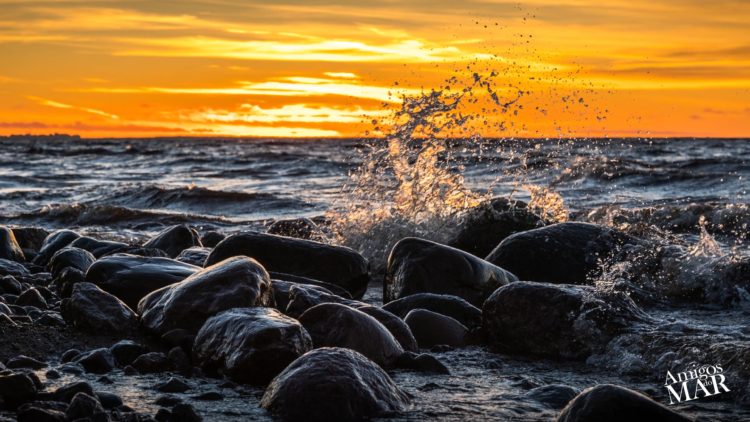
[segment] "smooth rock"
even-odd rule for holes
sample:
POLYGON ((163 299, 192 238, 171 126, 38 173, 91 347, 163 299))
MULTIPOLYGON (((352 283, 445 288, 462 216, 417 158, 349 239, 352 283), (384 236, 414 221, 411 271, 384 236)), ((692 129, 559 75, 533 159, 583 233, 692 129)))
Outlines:
POLYGON ((395 366, 400 369, 406 369, 419 372, 449 375, 450 373, 449 369, 441 362, 433 356, 428 354, 419 354, 407 351, 398 358, 395 362, 395 366))
POLYGON ((310 351, 295 361, 273 380, 266 390, 260 405, 282 420, 295 421, 353 421, 369 419, 382 414, 404 411, 408 405, 409 399, 380 367, 362 355, 352 350, 339 348, 324 348, 310 351))
POLYGON ((222 373, 237 382, 261 385, 265 385, 295 359, 312 349, 313 344, 310 336, 298 321, 288 317, 271 308, 235 308, 218 314, 207 320, 195 338, 193 353, 195 363, 208 373, 222 373))
POLYGON ((22 291, 22 287, 21 283, 12 276, 5 276, 0 278, 0 292, 7 294, 19 295, 22 291))
POLYGON ((122 340, 110 347, 110 350, 115 358, 119 366, 124 367, 131 364, 138 357, 148 352, 148 349, 144 346, 131 340, 122 340))
POLYGON ((418 352, 418 343, 406 322, 401 318, 379 307, 365 304, 351 304, 352 307, 374 318, 387 328, 396 339, 405 351, 418 352))
POLYGON ((170 417, 169 422, 201 422, 202 419, 191 405, 182 403, 176 405, 172 408, 170 417))
POLYGON ((211 248, 199 247, 191 247, 180 252, 180 253, 175 259, 178 261, 197 266, 202 267, 211 251, 211 248))
POLYGON ((0 258, 18 262, 25 262, 26 260, 24 254, 15 237, 13 230, 4 226, 0 226, 0 258))
POLYGON ((280 280, 297 284, 311 285, 321 287, 326 289, 334 294, 348 299, 352 299, 352 295, 345 289, 337 285, 305 277, 297 276, 290 274, 268 271, 271 278, 275 280, 280 280))
POLYGON ((427 240, 415 238, 403 238, 393 248, 389 256, 383 288, 383 303, 418 293, 434 293, 454 295, 465 299, 476 306, 480 306, 497 288, 519 279, 512 273, 463 251, 427 240))
POLYGON ((227 236, 219 232, 215 231, 209 231, 204 233, 201 237, 201 242, 203 246, 209 248, 213 248, 219 243, 227 236))
POLYGON ((6 367, 12 369, 27 368, 36 370, 44 368, 47 366, 47 363, 38 360, 28 356, 23 355, 19 355, 8 360, 5 364, 6 367))
POLYGON ((65 413, 66 417, 71 421, 86 418, 91 418, 92 421, 98 416, 99 418, 104 417, 104 421, 108 419, 106 412, 97 398, 82 392, 78 392, 72 399, 65 413))
POLYGON ((451 295, 444 295, 432 293, 418 293, 395 300, 383 305, 382 309, 386 310, 403 319, 412 309, 424 309, 454 318, 470 330, 474 330, 480 327, 482 323, 482 311, 462 298, 451 295))
POLYGON ((0 398, 6 408, 11 410, 15 409, 21 404, 33 399, 37 395, 38 388, 36 384, 29 374, 20 372, 4 375, 0 375, 0 398))
POLYGON ((73 286, 78 283, 85 281, 85 275, 86 274, 75 268, 70 267, 63 269, 59 276, 57 277, 56 282, 59 288, 60 297, 65 298, 69 297, 72 293, 73 286))
POLYGON ((38 227, 16 227, 12 229, 17 242, 22 249, 27 249, 35 251, 39 251, 40 250, 45 239, 50 233, 45 229, 38 227))
POLYGON ((48 235, 44 240, 38 254, 33 261, 36 265, 46 266, 54 254, 61 249, 67 246, 80 236, 79 234, 70 230, 58 230, 48 235))
POLYGON ((58 278, 66 268, 73 268, 85 273, 88 269, 97 259, 89 252, 80 248, 70 247, 65 247, 56 252, 49 261, 47 268, 54 278, 58 278))
POLYGON ((469 332, 468 328, 456 320, 448 316, 423 309, 414 309, 408 313, 404 320, 409 327, 417 342, 420 348, 429 348, 436 345, 445 344, 454 347, 462 347, 466 345, 468 340, 469 332))
POLYGON ((36 406, 24 406, 17 411, 17 422, 63 422, 67 421, 66 414, 60 411, 36 406))
POLYGON ((112 371, 116 366, 114 357, 108 348, 99 348, 84 354, 76 359, 75 362, 81 365, 87 373, 103 374, 112 371))
POLYGON ((92 387, 89 383, 80 381, 78 382, 71 383, 58 388, 53 394, 56 400, 67 403, 70 403, 74 396, 79 393, 84 393, 90 396, 94 396, 95 395, 94 391, 92 387))
POLYGON ((217 245, 207 259, 206 265, 211 265, 232 256, 243 255, 257 259, 267 270, 310 278, 334 284, 344 288, 355 298, 361 298, 366 290, 369 279, 369 264, 363 256, 349 248, 325 244, 313 241, 259 233, 244 233, 229 236, 217 245))
POLYGON ((27 268, 21 264, 17 262, 5 259, 0 259, 0 276, 26 277, 30 277, 32 275, 27 268))
POLYGON ((176 225, 165 229, 152 238, 143 245, 146 248, 156 248, 165 251, 169 257, 174 258, 178 256, 182 251, 195 246, 200 247, 202 246, 199 235, 196 230, 192 229, 186 225, 176 225))
POLYGON ((61 312, 66 322, 79 330, 93 334, 107 333, 112 334, 125 334, 135 331, 137 324, 137 316, 127 305, 114 296, 102 290, 92 283, 82 282, 74 285, 70 298, 64 299, 61 305, 61 312))
POLYGON ((558 410, 564 408, 579 392, 579 391, 570 386, 558 384, 551 384, 538 387, 531 390, 526 393, 526 397, 539 402, 547 406, 552 409, 558 410))
POLYGON ((134 368, 141 374, 165 372, 172 369, 171 363, 165 354, 160 352, 151 352, 138 356, 131 365, 134 368))
POLYGON ((88 251, 98 259, 104 256, 120 252, 129 247, 127 243, 96 239, 85 236, 81 236, 69 244, 72 247, 83 249, 88 251))
POLYGON ((674 422, 688 422, 692 420, 674 411, 644 395, 620 386, 606 384, 593 387, 583 391, 566 406, 557 418, 557 422, 630 422, 638 420, 647 421, 674 422))
POLYGON ((39 291, 35 288, 30 288, 19 295, 15 302, 15 305, 20 306, 32 306, 39 309, 47 309, 47 302, 39 291))

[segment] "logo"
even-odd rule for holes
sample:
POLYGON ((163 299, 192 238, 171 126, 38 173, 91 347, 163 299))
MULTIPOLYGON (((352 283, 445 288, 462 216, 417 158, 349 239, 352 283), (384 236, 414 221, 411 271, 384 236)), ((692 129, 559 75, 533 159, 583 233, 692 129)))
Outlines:
POLYGON ((685 402, 729 392, 731 391, 726 385, 726 378, 723 370, 720 364, 713 365, 703 365, 694 369, 677 373, 676 376, 671 371, 667 371, 665 386, 670 400, 670 405, 685 402))

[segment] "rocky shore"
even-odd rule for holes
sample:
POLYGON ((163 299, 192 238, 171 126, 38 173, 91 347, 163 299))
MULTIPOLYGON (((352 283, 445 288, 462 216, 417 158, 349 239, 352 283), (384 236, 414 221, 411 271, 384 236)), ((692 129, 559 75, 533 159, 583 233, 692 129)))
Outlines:
MULTIPOLYGON (((653 240, 600 225, 576 222, 552 224, 518 204, 496 199, 472 212, 454 242, 445 245, 419 238, 404 238, 393 246, 382 274, 373 273, 369 261, 354 249, 314 241, 318 223, 306 219, 277 221, 267 233, 199 231, 187 225, 171 226, 139 245, 82 235, 72 230, 49 231, 32 227, 0 227, 0 420, 39 421, 173 421, 273 419, 290 421, 451 418, 451 409, 438 415, 422 412, 421 403, 474 371, 505 372, 530 405, 514 409, 516 421, 545 419, 569 422, 645 420, 684 421, 724 415, 730 420, 750 415, 750 341, 747 332, 716 332, 687 325, 667 318, 669 307, 731 309, 749 288, 750 260, 714 263, 713 277, 684 283, 673 267, 682 246, 658 244, 653 240), (670 406, 663 387, 665 373, 718 360, 723 364, 732 393, 706 398, 708 407, 670 406), (523 368, 549 361, 581 371, 588 385, 572 386, 542 378, 523 378, 523 368), (596 381, 596 372, 640 379, 647 389, 596 381)), ((466 410, 456 403, 456 415, 466 410)))

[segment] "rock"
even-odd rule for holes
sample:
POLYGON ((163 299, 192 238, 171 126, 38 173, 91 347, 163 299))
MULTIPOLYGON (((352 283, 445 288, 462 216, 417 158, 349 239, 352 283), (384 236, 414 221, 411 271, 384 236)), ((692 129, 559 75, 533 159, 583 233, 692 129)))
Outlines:
POLYGON ((168 395, 163 395, 158 397, 154 402, 156 404, 160 406, 174 406, 174 405, 182 402, 182 399, 178 397, 172 395, 166 394, 168 395))
POLYGON ((334 294, 348 299, 352 299, 352 295, 345 289, 337 285, 305 277, 297 276, 289 274, 269 271, 271 278, 275 280, 280 280, 297 284, 311 285, 321 287, 328 290, 334 294))
POLYGON ((630 422, 636 420, 647 420, 669 422, 687 422, 691 420, 658 403, 646 396, 636 392, 619 386, 606 384, 596 386, 583 391, 565 407, 557 419, 557 422, 596 422, 600 421, 617 422, 630 422))
POLYGON ((131 340, 122 340, 110 347, 111 352, 115 358, 119 366, 124 367, 131 364, 138 357, 148 352, 148 349, 144 346, 131 340))
POLYGON ((330 303, 323 303, 306 310, 298 320, 309 333, 315 348, 326 347, 340 347, 355 350, 383 367, 388 367, 405 351, 390 332, 379 322, 374 318, 362 312, 342 304, 330 303))
POLYGON ((58 278, 64 269, 69 268, 74 268, 84 273, 86 272, 96 259, 90 252, 79 248, 69 247, 65 247, 56 252, 52 257, 47 267, 54 278, 58 278))
POLYGON ((122 399, 118 396, 114 394, 105 392, 96 392, 96 397, 105 409, 112 409, 123 405, 122 399))
POLYGON ((297 359, 275 378, 267 388, 261 402, 261 406, 283 420, 327 421, 334 420, 345 421, 364 420, 386 413, 405 411, 409 401, 407 397, 382 369, 362 355, 352 350, 339 348, 324 348, 314 350, 297 359))
POLYGON ((202 246, 198 232, 185 225, 175 225, 164 230, 146 242, 143 246, 147 248, 156 248, 165 251, 169 257, 174 258, 178 256, 184 250, 196 246, 200 247, 202 246))
POLYGON ((36 384, 29 374, 20 372, 4 375, 0 375, 0 398, 5 408, 12 410, 17 408, 21 404, 33 399, 36 395, 38 389, 36 384))
POLYGON ((266 232, 269 234, 284 236, 301 239, 314 240, 321 239, 324 234, 314 222, 308 218, 295 218, 297 219, 278 220, 271 224, 266 232))
POLYGON ((124 242, 119 242, 95 239, 90 237, 83 236, 76 239, 69 244, 72 247, 83 249, 88 251, 98 259, 104 256, 124 251, 130 246, 124 242))
POLYGON ((52 311, 45 311, 40 316, 36 318, 33 322, 38 325, 43 325, 53 327, 64 327, 66 324, 60 313, 52 311))
POLYGON ((114 357, 108 348, 99 348, 84 354, 77 358, 75 362, 80 364, 87 373, 103 374, 112 371, 116 366, 114 357))
POLYGON ((100 418, 103 416, 108 421, 108 417, 105 410, 99 402, 97 398, 91 396, 85 393, 79 392, 72 399, 65 413, 66 417, 71 421, 86 418, 90 418, 94 421, 97 416, 100 418))
POLYGON ((86 274, 75 268, 70 267, 63 269, 59 276, 57 277, 56 282, 59 287, 60 297, 65 298, 69 297, 72 293, 73 286, 78 283, 85 281, 85 275, 86 274))
POLYGON ((12 369, 27 368, 36 370, 44 368, 48 365, 47 364, 31 357, 20 355, 15 357, 8 360, 5 364, 6 367, 12 369))
POLYGON ((269 306, 273 304, 272 290, 269 275, 257 261, 246 257, 234 257, 204 269, 176 284, 154 291, 142 299, 139 305, 142 326, 150 332, 160 335, 177 328, 182 328, 192 332, 197 332, 206 320, 222 311, 237 307, 269 306))
POLYGON ((157 391, 168 393, 182 393, 189 390, 190 386, 183 381, 173 377, 172 377, 167 381, 159 384, 154 387, 157 391))
POLYGON ((24 292, 19 295, 14 305, 21 306, 32 306, 39 309, 47 309, 47 302, 41 294, 36 288, 30 288, 24 292))
POLYGON ((182 373, 190 374, 192 367, 191 360, 187 353, 191 353, 189 348, 187 352, 180 347, 172 347, 167 354, 168 359, 172 368, 177 371, 184 372, 182 373))
POLYGON ((0 276, 26 277, 30 277, 31 275, 28 269, 21 264, 14 261, 4 259, 0 259, 0 276))
POLYGON ((215 231, 209 231, 204 233, 201 237, 201 244, 205 247, 209 248, 213 248, 219 243, 227 236, 219 232, 215 231))
POLYGON ((26 260, 23 252, 17 241, 13 231, 5 226, 0 226, 0 258, 18 262, 25 262, 26 260))
POLYGON ((77 349, 69 349, 62 354, 60 359, 61 363, 65 363, 70 362, 74 360, 81 355, 81 352, 77 349))
POLYGON ((267 383, 293 361, 311 349, 313 344, 310 336, 298 321, 288 317, 271 308, 237 308, 225 311, 208 319, 196 336, 193 349, 193 356, 195 363, 208 373, 220 373, 227 376, 236 382, 263 385, 267 383))
POLYGON ((448 316, 423 309, 414 309, 407 314, 405 321, 417 341, 420 348, 429 348, 436 345, 446 344, 453 347, 464 347, 467 343, 469 332, 468 328, 456 320, 448 316))
POLYGON ((91 385, 86 382, 76 382, 74 383, 68 384, 57 389, 53 394, 56 400, 67 403, 70 403, 75 395, 79 393, 84 393, 90 396, 94 396, 95 394, 91 385))
POLYGON ((418 352, 418 344, 408 325, 399 317, 379 307, 363 304, 353 304, 352 307, 378 320, 396 339, 405 351, 418 352))
POLYGON ((297 318, 305 311, 311 307, 321 303, 339 303, 350 304, 356 302, 336 295, 324 288, 318 286, 290 283, 278 280, 273 283, 274 289, 274 297, 276 301, 276 307, 288 315, 297 318))
POLYGON ((625 294, 597 290, 593 287, 529 282, 516 282, 498 289, 485 303, 483 309, 483 324, 489 343, 504 352, 538 355, 559 358, 582 359, 599 350, 615 336, 622 333, 634 323, 651 321, 625 294))
POLYGON ((58 230, 48 235, 44 240, 37 256, 35 257, 33 262, 38 265, 46 266, 53 255, 58 251, 71 243, 76 239, 80 237, 80 235, 70 230, 58 230))
POLYGON ((137 316, 127 305, 114 296, 102 290, 92 283, 84 282, 75 284, 70 298, 64 299, 61 305, 61 312, 66 322, 79 330, 93 334, 107 333, 112 334, 124 334, 135 331, 137 327, 137 316))
POLYGON ((243 255, 251 257, 259 261, 267 270, 311 278, 344 287, 355 298, 361 298, 366 290, 369 279, 367 260, 360 254, 348 248, 329 245, 313 241, 259 233, 244 233, 229 236, 216 246, 207 259, 206 265, 211 265, 232 256, 243 255))
POLYGON ((384 303, 417 293, 435 293, 455 295, 463 298, 479 307, 488 296, 499 287, 518 280, 516 276, 505 270, 463 251, 423 239, 413 238, 403 238, 393 248, 389 256, 384 284, 383 299, 384 303))
POLYGON ((482 311, 462 298, 451 295, 443 295, 431 293, 418 293, 395 300, 383 305, 382 309, 390 312, 403 319, 412 309, 424 309, 444 315, 448 316, 458 321, 470 330, 474 330, 480 327, 482 323, 482 311))
POLYGON ((25 406, 17 411, 17 422, 66 422, 66 414, 60 411, 36 406, 25 406))
POLYGON ((171 363, 165 354, 160 352, 151 352, 141 355, 133 361, 132 365, 140 374, 165 372, 172 369, 171 363))
POLYGON ((587 284, 589 277, 597 275, 601 263, 617 251, 619 247, 635 240, 619 231, 587 223, 569 222, 552 225, 512 235, 501 242, 485 259, 514 273, 523 280, 554 283, 587 284))
POLYGON ((86 274, 86 281, 93 283, 105 291, 114 295, 127 304, 132 309, 136 309, 140 300, 150 293, 164 287, 181 281, 202 269, 201 268, 167 258, 155 257, 144 257, 126 254, 114 254, 98 260, 89 268, 86 274))
POLYGON ((175 329, 169 331, 161 336, 161 340, 163 344, 169 347, 180 347, 184 349, 189 352, 193 351, 192 350, 195 337, 195 334, 185 329, 175 329))
POLYGON ((177 404, 172 408, 170 417, 169 422, 201 422, 202 418, 200 417, 192 406, 188 404, 177 404))
POLYGON ((155 415, 154 418, 157 422, 168 422, 171 417, 171 413, 168 409, 160 408, 155 415))
POLYGON ((48 380, 59 379, 61 376, 60 372, 56 371, 58 370, 51 369, 45 372, 45 378, 48 380))
POLYGON ((538 387, 531 390, 526 393, 526 397, 539 402, 547 406, 552 409, 558 410, 564 408, 578 393, 578 391, 570 386, 558 384, 551 384, 538 387))
POLYGON ((7 294, 11 294, 18 295, 22 292, 22 286, 20 282, 16 280, 13 276, 5 276, 0 278, 0 292, 7 294))
POLYGON ((17 242, 22 249, 27 249, 35 251, 39 251, 41 248, 45 238, 49 235, 48 231, 42 228, 36 227, 17 227, 12 229, 17 242))
POLYGON ((219 401, 225 399, 224 395, 218 392, 214 391, 211 391, 200 394, 191 397, 191 399, 201 401, 219 401))
POLYGON ((202 267, 210 253, 211 249, 202 247, 190 247, 192 248, 184 249, 175 259, 178 261, 197 266, 202 267))
POLYGON ((419 372, 432 373, 448 375, 451 373, 445 365, 432 355, 426 354, 419 354, 407 351, 398 358, 395 362, 396 368, 412 370, 419 372))
POLYGON ((8 316, 12 316, 13 314, 12 310, 4 303, 1 303, 0 301, 0 314, 8 316))
POLYGON ((490 253, 502 240, 515 233, 531 230, 545 225, 546 223, 541 217, 528 210, 526 202, 498 197, 485 202, 467 212, 464 223, 460 226, 460 230, 450 245, 479 257, 483 257, 490 253))

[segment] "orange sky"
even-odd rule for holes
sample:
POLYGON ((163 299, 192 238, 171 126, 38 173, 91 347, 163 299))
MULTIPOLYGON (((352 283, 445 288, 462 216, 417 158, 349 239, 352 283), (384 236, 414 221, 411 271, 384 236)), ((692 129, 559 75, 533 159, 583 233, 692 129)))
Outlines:
POLYGON ((0 134, 66 132, 89 137, 200 136, 361 136, 370 126, 366 121, 383 115, 383 101, 397 106, 394 92, 411 94, 439 86, 450 76, 464 77, 466 67, 498 70, 500 89, 528 91, 518 115, 488 116, 496 122, 508 120, 506 136, 750 136, 750 3, 745 0, 532 0, 519 3, 490 0, 335 1, 209 0, 0 1, 0 134))

